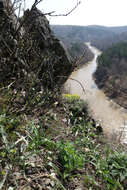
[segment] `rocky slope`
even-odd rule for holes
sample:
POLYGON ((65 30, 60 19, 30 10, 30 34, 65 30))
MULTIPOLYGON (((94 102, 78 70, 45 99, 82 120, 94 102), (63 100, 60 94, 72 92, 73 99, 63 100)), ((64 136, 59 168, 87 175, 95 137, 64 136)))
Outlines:
MULTIPOLYGON (((9 109, 13 109, 13 106, 15 106, 17 110, 23 110, 27 108, 26 104, 35 108, 44 97, 47 102, 50 98, 50 103, 55 101, 56 95, 60 90, 62 86, 69 76, 75 67, 70 60, 64 48, 60 42, 53 34, 50 28, 49 23, 44 14, 40 12, 37 8, 33 6, 30 10, 25 11, 23 18, 18 19, 13 11, 8 10, 13 10, 10 4, 10 9, 2 2, 1 3, 0 32, 0 85, 2 89, 6 88, 8 85, 10 100, 9 98, 8 103, 9 109), (50 94, 49 96, 46 94, 50 94)), ((2 107, 3 110, 3 103, 0 103, 2 107)), ((41 103, 40 107, 43 107, 41 103)), ((45 107, 47 105, 44 103, 45 107)))
POLYGON ((1 13, 1 23, 0 27, 1 43, 0 41, 1 47, 1 52, 0 71, 3 72, 3 68, 6 71, 4 77, 0 78, 1 82, 5 82, 5 81, 9 80, 11 81, 13 77, 18 78, 20 77, 15 75, 22 75, 28 76, 28 74, 34 76, 30 73, 38 74, 37 78, 42 80, 42 84, 49 81, 49 86, 51 87, 52 80, 56 84, 63 84, 68 77, 72 70, 72 64, 69 59, 64 48, 59 41, 53 34, 49 26, 48 19, 47 21, 46 17, 35 7, 30 10, 26 11, 23 18, 21 19, 21 23, 17 22, 19 25, 17 29, 14 20, 13 22, 15 16, 9 16, 9 11, 7 14, 4 9, 1 13), (6 73, 11 73, 11 76, 6 76, 6 73), (12 67, 7 67, 9 63, 12 67), (50 72, 50 76, 48 73, 45 72, 50 72), (9 72, 8 69, 12 69, 9 72), (62 78, 62 75, 66 77, 62 78), (3 64, 3 59, 4 61, 4 67, 3 64), (5 58, 8 57, 8 60, 5 58), (27 74, 25 75, 25 71, 27 74))

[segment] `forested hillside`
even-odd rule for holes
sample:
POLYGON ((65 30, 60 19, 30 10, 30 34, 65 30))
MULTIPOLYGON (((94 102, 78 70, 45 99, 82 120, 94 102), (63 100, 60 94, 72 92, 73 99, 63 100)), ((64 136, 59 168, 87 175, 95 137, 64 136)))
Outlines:
POLYGON ((103 52, 99 58, 98 59, 98 66, 96 72, 95 71, 96 82, 100 88, 103 88, 105 92, 109 97, 114 99, 117 103, 126 108, 127 108, 127 43, 120 43, 110 48, 103 52))
POLYGON ((58 25, 53 25, 52 28, 57 36, 60 38, 65 40, 66 39, 70 41, 71 41, 74 39, 77 41, 89 42, 96 47, 101 50, 104 50, 121 41, 127 41, 127 26, 119 27, 114 27, 96 26, 76 26, 58 25))
POLYGON ((120 42, 127 42, 127 31, 121 33, 121 29, 119 33, 118 31, 118 34, 113 34, 115 35, 111 36, 98 40, 99 41, 95 40, 91 43, 99 49, 103 51, 111 47, 120 42))
POLYGON ((114 34, 114 31, 111 31, 107 28, 109 27, 97 26, 75 26, 59 25, 53 25, 52 28, 57 36, 60 37, 65 37, 70 38, 70 40, 75 38, 75 40, 80 40, 86 42, 92 41, 91 42, 94 40, 105 38, 111 36, 115 35, 114 34))

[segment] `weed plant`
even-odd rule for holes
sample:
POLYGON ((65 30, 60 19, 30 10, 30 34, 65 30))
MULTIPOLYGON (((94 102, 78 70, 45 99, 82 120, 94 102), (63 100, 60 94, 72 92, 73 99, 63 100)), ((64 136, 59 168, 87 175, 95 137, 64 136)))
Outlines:
MULTIPOLYGON (((33 187, 35 186, 39 187, 40 183, 45 179, 41 176, 47 176, 47 177, 53 185, 52 188, 58 190, 74 189, 74 187, 68 184, 72 183, 78 186, 82 184, 82 189, 101 190, 126 190, 127 186, 127 152, 123 149, 113 148, 107 144, 104 144, 102 140, 103 134, 98 135, 95 121, 90 118, 88 110, 88 104, 78 98, 72 98, 70 94, 69 98, 66 97, 60 107, 59 105, 44 115, 36 121, 30 122, 27 118, 27 122, 23 122, 20 117, 13 117, 6 114, 0 115, 0 185, 0 189, 22 189, 29 186, 33 187), (28 179, 31 180, 31 186, 28 182, 28 179), (57 110, 63 110, 62 114, 57 110), (69 129, 69 133, 65 132, 69 129), (23 183, 20 179, 24 179, 23 183), (49 128, 51 129, 49 135, 49 128), (46 130, 48 130, 48 135, 46 131, 46 130), (54 133, 55 129, 57 133, 54 133), (78 179, 78 185, 76 179, 78 179)), ((43 182, 44 189, 48 188, 44 184, 48 182, 43 182)))

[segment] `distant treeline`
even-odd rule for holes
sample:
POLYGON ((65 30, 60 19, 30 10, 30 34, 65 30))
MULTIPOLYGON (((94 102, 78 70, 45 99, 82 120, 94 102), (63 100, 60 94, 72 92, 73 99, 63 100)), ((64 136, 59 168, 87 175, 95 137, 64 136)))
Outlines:
POLYGON ((89 26, 80 26, 62 25, 53 25, 52 28, 54 31, 54 32, 58 38, 62 38, 67 41, 71 42, 74 40, 78 42, 78 41, 85 42, 89 42, 96 47, 101 50, 104 50, 108 48, 117 43, 125 41, 127 42, 127 26, 118 27, 114 27, 96 26, 97 25, 89 26))

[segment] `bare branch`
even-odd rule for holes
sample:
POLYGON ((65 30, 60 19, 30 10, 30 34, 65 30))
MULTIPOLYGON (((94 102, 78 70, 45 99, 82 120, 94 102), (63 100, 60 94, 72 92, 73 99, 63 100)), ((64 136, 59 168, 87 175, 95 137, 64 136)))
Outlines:
POLYGON ((72 78, 68 78, 71 80, 75 81, 80 84, 81 87, 84 93, 86 93, 85 90, 85 89, 80 81, 77 80, 72 78))
POLYGON ((32 5, 32 9, 34 9, 37 5, 43 1, 44 0, 35 0, 34 4, 32 5))
MULTIPOLYGON (((80 81, 73 78, 69 78, 69 79, 77 82, 77 84, 78 82, 81 87, 84 93, 86 93, 85 90, 85 89, 80 81)), ((57 76, 60 78, 67 78, 67 76, 57 76)))
POLYGON ((81 1, 78 1, 76 5, 68 12, 64 14, 51 14, 55 12, 54 11, 49 13, 45 13, 44 15, 53 16, 55 17, 60 16, 67 16, 71 14, 79 5, 80 3, 81 5, 81 1))
MULTIPOLYGON (((45 15, 57 17, 58 16, 67 16, 71 14, 79 5, 81 2, 82 1, 78 1, 77 3, 68 13, 64 14, 54 14, 55 12, 56 11, 52 11, 47 13, 43 13, 43 15, 44 15, 47 16, 45 15)), ((34 4, 32 6, 31 11, 40 3, 44 0, 35 0, 34 4)), ((17 34, 25 22, 24 19, 20 24, 20 25, 15 33, 15 36, 17 34)))
POLYGON ((76 60, 75 66, 78 66, 81 62, 85 56, 86 52, 86 51, 85 49, 82 55, 81 55, 77 61, 76 60))

